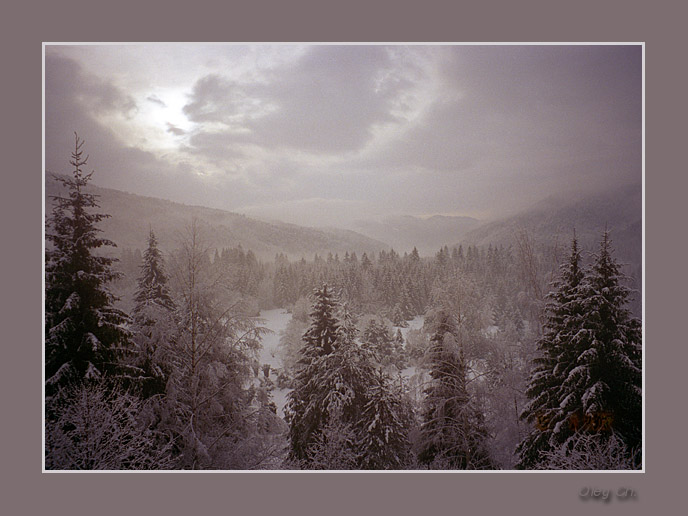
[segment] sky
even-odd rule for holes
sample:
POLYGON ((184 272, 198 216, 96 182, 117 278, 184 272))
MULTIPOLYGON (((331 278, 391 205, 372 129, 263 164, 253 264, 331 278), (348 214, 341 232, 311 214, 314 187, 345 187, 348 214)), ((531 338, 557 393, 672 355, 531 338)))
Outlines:
POLYGON ((642 47, 638 45, 284 45, 194 44, 69 45, 45 44, 44 69, 45 171, 68 174, 75 131, 84 140, 94 184, 124 191, 309 226, 349 226, 356 220, 378 220, 397 215, 460 215, 489 220, 515 213, 551 195, 577 195, 642 182, 642 47))

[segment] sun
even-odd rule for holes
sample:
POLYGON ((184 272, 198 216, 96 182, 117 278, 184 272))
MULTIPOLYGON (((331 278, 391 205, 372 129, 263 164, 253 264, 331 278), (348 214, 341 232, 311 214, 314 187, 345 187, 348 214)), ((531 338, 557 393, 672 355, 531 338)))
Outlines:
POLYGON ((135 122, 139 129, 145 133, 145 139, 147 146, 161 150, 170 150, 175 149, 188 138, 188 134, 193 128, 194 124, 187 117, 184 112, 184 107, 188 100, 184 88, 159 88, 154 91, 142 93, 138 103, 139 109, 135 117, 135 122))

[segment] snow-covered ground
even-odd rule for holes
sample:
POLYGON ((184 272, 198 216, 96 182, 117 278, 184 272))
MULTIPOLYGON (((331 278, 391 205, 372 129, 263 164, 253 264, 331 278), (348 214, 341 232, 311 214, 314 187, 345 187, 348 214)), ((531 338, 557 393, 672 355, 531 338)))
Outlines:
POLYGON ((268 364, 273 368, 281 368, 278 350, 281 333, 286 327, 291 318, 291 314, 283 309, 274 309, 272 310, 264 310, 260 312, 260 317, 263 321, 261 325, 267 327, 271 332, 263 336, 262 341, 263 347, 260 353, 259 360, 261 364, 268 364))
MULTIPOLYGON (((263 346, 260 352, 259 359, 261 366, 268 363, 273 369, 282 367, 281 361, 279 357, 279 343, 282 331, 285 329, 291 318, 291 314, 283 309, 274 309, 260 311, 261 325, 272 331, 263 336, 262 341, 263 346)), ((290 389, 279 389, 275 387, 271 392, 272 398, 277 407, 277 414, 281 417, 285 416, 283 410, 286 403, 286 397, 290 389)))
MULTIPOLYGON (((418 315, 411 320, 407 322, 409 327, 403 328, 399 328, 405 340, 410 329, 422 329, 424 322, 424 315, 418 315)), ((394 331, 395 333, 398 327, 394 327, 394 331)))

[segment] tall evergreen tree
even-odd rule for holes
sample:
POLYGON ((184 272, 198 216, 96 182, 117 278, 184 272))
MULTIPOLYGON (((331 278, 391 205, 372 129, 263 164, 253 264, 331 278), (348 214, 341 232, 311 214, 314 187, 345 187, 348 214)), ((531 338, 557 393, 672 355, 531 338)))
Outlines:
POLYGON ((332 353, 339 331, 339 323, 335 316, 337 301, 331 289, 329 289, 326 283, 321 288, 315 291, 315 302, 312 310, 310 314, 312 323, 304 336, 304 341, 306 345, 305 349, 317 356, 326 355, 332 353))
POLYGON ((332 353, 339 333, 339 324, 335 317, 336 302, 326 284, 315 291, 313 308, 310 314, 311 324, 303 337, 303 345, 295 379, 295 389, 289 394, 289 398, 285 411, 286 419, 290 426, 291 457, 296 460, 307 460, 309 447, 318 433, 327 423, 327 410, 323 403, 323 397, 328 393, 323 393, 323 385, 319 380, 323 366, 321 358, 332 353))
POLYGON ((368 389, 367 402, 357 423, 358 445, 360 452, 359 464, 361 469, 403 469, 408 464, 410 455, 410 446, 409 433, 412 429, 414 416, 412 408, 401 388, 393 389, 391 377, 381 371, 377 371, 371 384, 368 389))
POLYGON ((613 255, 609 233, 605 229, 599 249, 584 287, 583 307, 586 314, 587 348, 580 350, 576 360, 577 366, 569 373, 562 387, 561 408, 577 417, 583 430, 602 433, 606 437, 605 430, 612 430, 639 459, 642 434, 642 340, 640 321, 632 317, 627 305, 632 291, 623 284, 625 279, 613 255))
MULTIPOLYGON (((301 366, 295 378, 295 388, 289 395, 289 399, 285 412, 290 427, 291 457, 308 467, 313 456, 312 447, 318 443, 326 429, 339 428, 354 429, 367 402, 367 390, 374 380, 374 361, 370 351, 356 342, 356 329, 346 311, 341 322, 336 317, 337 303, 327 286, 323 285, 315 294, 314 308, 311 314, 311 325, 304 335, 302 353, 301 366)), ((346 440, 351 447, 352 460, 358 461, 355 443, 346 440)))
POLYGON ((518 468, 533 468, 540 462, 543 452, 550 452, 552 448, 551 440, 555 427, 558 433, 568 430, 566 415, 560 408, 560 396, 561 386, 575 364, 576 354, 575 348, 582 336, 579 332, 583 325, 584 311, 581 300, 581 287, 584 277, 578 243, 574 233, 569 259, 560 268, 560 277, 552 283, 553 290, 549 293, 546 308, 546 321, 542 336, 537 343, 538 355, 533 362, 534 368, 526 392, 530 400, 520 417, 537 426, 535 430, 517 447, 519 457, 518 468))
POLYGON ((436 326, 428 352, 431 365, 430 373, 432 380, 425 392, 423 423, 421 429, 421 444, 418 456, 420 462, 430 466, 454 469, 490 469, 492 465, 486 446, 487 434, 482 415, 471 400, 467 389, 466 366, 459 329, 451 316, 441 309, 436 317, 436 326))
POLYGON ((144 316, 148 308, 154 307, 170 311, 175 310, 175 304, 171 296, 168 286, 168 278, 165 272, 163 256, 158 247, 157 240, 152 228, 149 233, 148 246, 143 256, 143 262, 141 265, 141 273, 138 282, 138 287, 134 299, 136 303, 134 310, 134 314, 135 318, 144 316))
POLYGON ((82 154, 83 141, 75 134, 75 147, 69 162, 74 168, 71 177, 56 177, 68 190, 67 196, 55 196, 52 214, 48 221, 46 236, 53 246, 46 250, 45 325, 45 362, 46 392, 49 396, 54 390, 72 382, 94 379, 116 372, 122 351, 127 348, 129 335, 123 326, 128 320, 127 315, 113 306, 116 299, 106 286, 118 276, 111 267, 115 259, 95 254, 102 246, 115 246, 113 242, 100 237, 97 224, 109 215, 90 211, 98 207, 97 196, 84 191, 93 173, 84 174, 83 169, 89 159, 82 154))
POLYGON ((602 443, 615 434, 633 452, 640 453, 642 409, 641 372, 641 337, 639 320, 632 318, 626 306, 631 291, 623 285, 623 277, 613 256, 608 232, 604 232, 599 252, 586 276, 581 272, 577 242, 573 241, 571 259, 563 267, 556 291, 550 294, 544 334, 539 342, 540 354, 527 393, 531 399, 522 416, 538 427, 518 447, 520 469, 539 467, 554 453, 565 455, 572 450, 580 434, 592 434, 602 443))
POLYGON ((174 332, 174 311, 176 307, 170 293, 162 255, 158 247, 155 235, 151 228, 149 235, 148 247, 144 253, 140 269, 140 275, 134 300, 136 304, 133 311, 134 327, 133 341, 136 347, 132 363, 141 370, 139 381, 144 396, 163 393, 172 367, 170 356, 169 344, 174 332))

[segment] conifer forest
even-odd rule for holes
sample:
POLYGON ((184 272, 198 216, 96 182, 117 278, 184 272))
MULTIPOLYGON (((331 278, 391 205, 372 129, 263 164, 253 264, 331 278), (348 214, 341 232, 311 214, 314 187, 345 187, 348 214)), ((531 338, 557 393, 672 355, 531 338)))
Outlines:
MULTIPOLYGON (((100 136, 72 132, 45 176, 44 354, 44 466, 46 470, 513 470, 638 470, 643 468, 643 360, 641 218, 636 187, 601 188, 578 198, 578 204, 551 203, 484 222, 464 217, 386 219, 385 225, 336 226, 328 220, 300 224, 202 207, 199 200, 177 205, 150 191, 140 196, 108 180, 108 153, 99 152, 100 136)), ((210 75, 198 81, 182 112, 194 123, 245 124, 253 138, 265 129, 260 120, 303 107, 295 85, 285 79, 279 112, 240 104, 254 90, 210 75), (237 114, 219 110, 215 96, 222 88, 235 89, 237 114)), ((51 71, 51 60, 67 59, 57 53, 46 55, 46 87, 49 94, 68 78, 51 71)), ((406 84, 381 76, 376 92, 390 96, 406 84)), ((363 71, 349 62, 349 48, 339 62, 363 89, 363 71)), ((110 97, 94 113, 116 108, 127 99, 102 88, 110 97)), ((306 53, 299 65, 314 75, 323 63, 306 53)), ((342 132, 332 147, 358 145, 355 135, 342 132)), ((425 66, 424 48, 410 49, 415 67, 425 66)), ((278 188, 297 172, 288 171, 262 189, 278 188)), ((339 114, 336 99, 330 99, 320 116, 339 114)), ((291 147, 301 128, 279 133, 291 147)), ((183 137, 181 124, 168 122, 170 137, 183 137)), ((391 66, 402 58, 394 49, 384 54, 391 66)), ((487 130, 488 119, 475 122, 477 131, 487 130)), ((401 170, 410 158, 406 153, 394 166, 401 170)), ((515 115, 504 106, 505 125, 515 115)), ((346 158, 363 168, 363 157, 346 158)), ((250 138, 233 128, 232 138, 250 138)), ((331 145, 312 136, 312 145, 331 145)))

